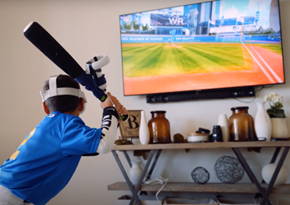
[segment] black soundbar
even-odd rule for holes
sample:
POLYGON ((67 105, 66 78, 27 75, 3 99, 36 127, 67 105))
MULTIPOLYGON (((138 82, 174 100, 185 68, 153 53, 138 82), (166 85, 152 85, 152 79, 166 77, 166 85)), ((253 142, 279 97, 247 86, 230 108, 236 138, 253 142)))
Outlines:
POLYGON ((247 97, 251 97, 255 96, 255 88, 253 87, 243 87, 241 88, 217 89, 213 90, 188 91, 185 92, 171 93, 152 94, 146 95, 146 99, 147 103, 158 103, 173 102, 184 101, 199 100, 214 99, 235 98, 247 97))

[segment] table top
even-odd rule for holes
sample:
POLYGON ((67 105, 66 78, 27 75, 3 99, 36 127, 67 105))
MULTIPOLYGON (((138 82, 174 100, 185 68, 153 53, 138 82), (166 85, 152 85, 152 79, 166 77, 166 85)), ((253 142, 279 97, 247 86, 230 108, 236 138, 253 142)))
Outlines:
POLYGON ((126 151, 131 150, 156 150, 163 149, 161 150, 184 149, 209 149, 230 148, 254 148, 258 147, 265 148, 288 147, 290 147, 290 142, 289 140, 287 141, 253 141, 221 142, 215 142, 193 143, 168 143, 158 144, 136 145, 116 145, 111 149, 114 150, 126 151))

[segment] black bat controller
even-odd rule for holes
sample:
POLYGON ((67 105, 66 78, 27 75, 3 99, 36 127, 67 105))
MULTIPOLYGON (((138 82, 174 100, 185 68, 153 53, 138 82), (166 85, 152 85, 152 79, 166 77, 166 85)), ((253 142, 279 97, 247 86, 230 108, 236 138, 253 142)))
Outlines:
MULTIPOLYGON (((54 39, 54 37, 49 34, 38 22, 32 22, 26 26, 23 32, 25 37, 36 47, 47 57, 61 69, 70 76, 75 79, 76 79, 83 75, 86 75, 85 71, 82 68, 70 54, 54 39)), ((100 99, 98 100, 104 101, 107 97, 105 91, 102 96, 97 96, 93 91, 94 95, 100 99)), ((126 121, 128 119, 128 115, 122 115, 120 117, 122 121, 126 121)), ((82 85, 86 86, 84 81, 82 85)), ((93 79, 97 80, 96 78, 93 79)))

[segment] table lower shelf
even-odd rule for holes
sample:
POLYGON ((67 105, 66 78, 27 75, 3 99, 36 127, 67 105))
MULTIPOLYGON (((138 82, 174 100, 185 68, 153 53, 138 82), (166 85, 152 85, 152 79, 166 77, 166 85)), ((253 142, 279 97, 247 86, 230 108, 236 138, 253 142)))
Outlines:
MULTIPOLYGON (((179 183, 181 182, 168 182, 162 190, 162 192, 192 192, 215 193, 259 193, 259 192, 255 184, 247 183, 225 184, 219 183, 215 183, 199 184, 187 182, 179 183)), ((117 182, 112 184, 108 185, 108 190, 115 191, 130 191, 130 190, 126 182, 117 182)), ((271 193, 280 194, 290 194, 290 184, 283 184, 285 185, 274 186, 271 193)), ((142 184, 139 191, 156 192, 161 188, 162 184, 154 185, 150 185, 142 184)), ((266 190, 268 184, 261 184, 262 188, 266 190)))

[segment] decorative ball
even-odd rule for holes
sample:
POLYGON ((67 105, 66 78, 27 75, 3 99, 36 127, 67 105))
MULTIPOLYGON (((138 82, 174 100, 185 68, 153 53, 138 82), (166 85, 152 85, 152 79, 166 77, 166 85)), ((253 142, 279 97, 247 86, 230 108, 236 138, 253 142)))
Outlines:
POLYGON ((210 174, 209 173, 205 168, 201 167, 196 167, 192 172, 191 174, 192 178, 194 181, 194 182, 199 184, 203 184, 207 183, 210 177, 210 174))
POLYGON ((214 169, 217 177, 221 182, 226 183, 235 183, 239 181, 243 178, 244 174, 244 169, 238 159, 234 157, 230 156, 222 156, 224 157, 220 157, 216 162, 214 166, 214 169))
MULTIPOLYGON (((275 170, 277 165, 276 164, 270 163, 271 164, 266 164, 262 169, 262 177, 264 181, 268 184, 269 184, 273 174, 275 170)), ((274 186, 279 185, 285 184, 288 178, 288 173, 287 169, 283 166, 282 166, 274 184, 274 186)))

